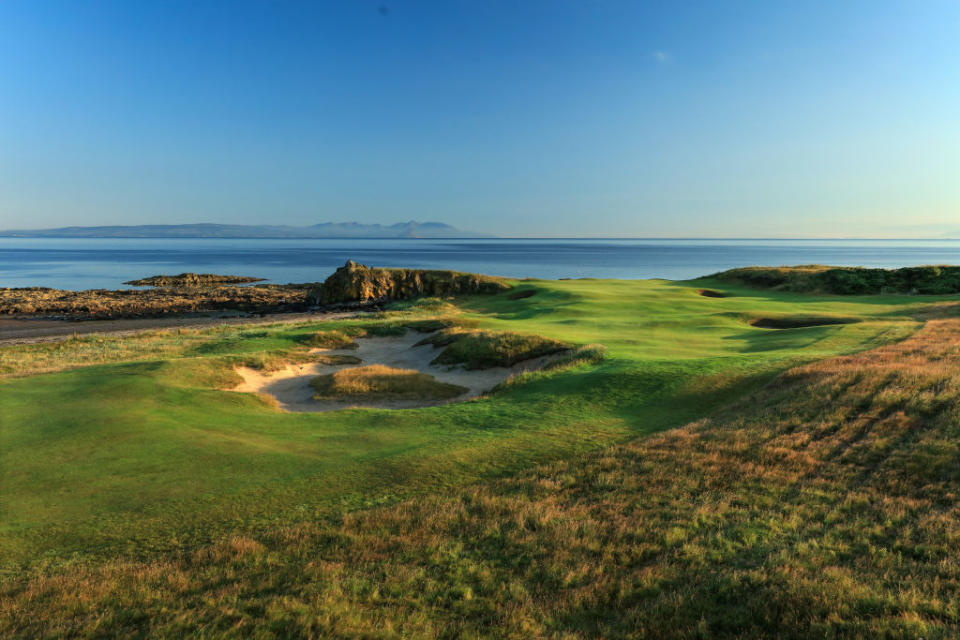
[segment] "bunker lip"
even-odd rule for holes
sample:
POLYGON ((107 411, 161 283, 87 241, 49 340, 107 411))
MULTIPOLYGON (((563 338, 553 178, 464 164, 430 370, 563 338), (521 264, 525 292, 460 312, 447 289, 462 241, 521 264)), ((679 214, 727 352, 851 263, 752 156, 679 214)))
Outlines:
POLYGON ((542 369, 560 353, 524 361, 510 367, 496 367, 479 370, 466 370, 462 367, 430 364, 440 350, 432 345, 415 345, 422 337, 414 330, 399 336, 357 338, 357 349, 314 349, 313 353, 335 356, 346 355, 358 357, 362 362, 356 364, 334 365, 323 362, 291 364, 277 371, 267 373, 245 367, 236 369, 244 381, 232 391, 262 394, 272 397, 279 409, 289 412, 324 412, 350 408, 404 409, 435 406, 474 399, 511 377, 524 372, 542 369), (343 401, 313 400, 315 390, 310 383, 316 377, 333 373, 346 368, 363 366, 379 364, 402 369, 411 369, 433 376, 437 381, 464 387, 466 392, 451 399, 433 400, 381 400, 359 401, 353 399, 343 401))
POLYGON ((857 318, 826 316, 788 316, 786 317, 768 317, 754 318, 748 321, 748 324, 754 327, 770 329, 789 329, 822 326, 828 326, 850 324, 861 322, 861 320, 857 318))

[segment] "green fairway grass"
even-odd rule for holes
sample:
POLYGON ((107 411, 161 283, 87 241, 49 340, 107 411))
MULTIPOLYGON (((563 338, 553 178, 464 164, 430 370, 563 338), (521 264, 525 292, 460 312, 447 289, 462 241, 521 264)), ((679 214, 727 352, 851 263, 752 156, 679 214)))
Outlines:
POLYGON ((80 338, 56 345, 26 345, 0 349, 0 556, 2 567, 49 566, 124 556, 147 557, 282 525, 335 516, 349 510, 447 489, 688 423, 742 396, 793 364, 880 346, 908 337, 920 325, 913 316, 938 298, 899 296, 835 297, 765 292, 708 280, 690 282, 577 280, 516 282, 512 292, 400 305, 378 318, 259 327, 155 332, 144 336, 80 338), (537 335, 575 345, 602 343, 608 354, 601 362, 529 375, 486 398, 438 407, 395 411, 364 409, 312 414, 285 413, 255 395, 222 390, 236 383, 233 365, 265 366, 309 358, 307 349, 319 331, 341 330, 344 335, 394 333, 399 325, 427 320, 437 315, 484 329, 537 335), (751 327, 751 319, 792 315, 852 317, 857 323, 787 329, 751 327), (697 294, 705 286, 728 295, 714 299, 697 294))

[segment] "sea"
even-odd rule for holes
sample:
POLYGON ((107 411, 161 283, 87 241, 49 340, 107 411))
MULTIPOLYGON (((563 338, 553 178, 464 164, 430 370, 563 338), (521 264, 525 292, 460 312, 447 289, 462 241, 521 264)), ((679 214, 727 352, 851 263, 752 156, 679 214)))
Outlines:
POLYGON ((960 264, 960 240, 776 240, 624 239, 103 239, 0 238, 0 287, 46 287, 68 289, 125 288, 123 282, 152 275, 197 272, 261 277, 272 283, 320 282, 349 259, 372 266, 455 270, 518 278, 543 278, 689 279, 736 267, 756 265, 824 264, 889 268, 924 264, 960 264))

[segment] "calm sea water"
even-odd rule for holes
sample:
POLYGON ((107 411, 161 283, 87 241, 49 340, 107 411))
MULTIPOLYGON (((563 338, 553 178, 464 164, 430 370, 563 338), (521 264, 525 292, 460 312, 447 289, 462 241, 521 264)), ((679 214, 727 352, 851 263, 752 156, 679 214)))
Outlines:
POLYGON ((687 279, 739 266, 761 265, 826 264, 880 267, 960 263, 960 240, 917 241, 777 240, 562 240, 496 239, 458 240, 382 239, 276 240, 254 239, 52 239, 0 238, 0 287, 42 286, 71 289, 121 287, 123 281, 158 274, 174 274, 186 271, 257 276, 276 283, 320 281, 348 259, 375 266, 451 269, 514 277, 553 278, 652 278, 687 279))

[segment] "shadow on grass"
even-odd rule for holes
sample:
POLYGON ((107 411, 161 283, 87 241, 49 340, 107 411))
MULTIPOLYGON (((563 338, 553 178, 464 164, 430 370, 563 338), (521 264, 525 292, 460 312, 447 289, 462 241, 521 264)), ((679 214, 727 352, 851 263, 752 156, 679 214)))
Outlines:
POLYGON ((745 345, 743 352, 748 353, 756 353, 786 350, 791 351, 795 350, 799 351, 813 346, 834 335, 844 327, 840 324, 798 328, 786 330, 770 329, 762 329, 746 330, 740 333, 724 337, 723 340, 739 342, 745 345))
POLYGON ((524 286, 520 293, 524 293, 526 297, 518 298, 513 298, 519 291, 493 296, 476 296, 462 300, 462 307, 470 311, 494 316, 506 320, 522 320, 535 318, 556 313, 559 308, 574 304, 579 301, 579 296, 570 292, 552 289, 524 286), (535 292, 526 295, 527 290, 535 292))

